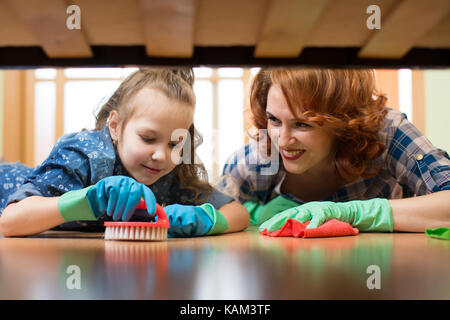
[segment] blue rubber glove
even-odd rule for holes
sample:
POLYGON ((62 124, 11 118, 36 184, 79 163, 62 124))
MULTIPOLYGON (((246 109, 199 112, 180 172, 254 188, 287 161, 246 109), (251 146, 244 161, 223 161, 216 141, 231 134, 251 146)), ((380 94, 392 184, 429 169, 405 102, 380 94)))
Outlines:
POLYGON ((144 198, 149 215, 153 215, 156 210, 156 199, 150 188, 130 177, 122 176, 110 176, 99 181, 88 191, 86 195, 93 210, 97 217, 106 213, 108 216, 112 216, 114 221, 121 220, 128 221, 134 213, 142 197, 144 198))
POLYGON ((156 210, 156 200, 152 191, 146 186, 129 177, 123 176, 110 176, 99 181, 94 185, 82 189, 70 191, 62 195, 58 201, 58 207, 61 215, 66 221, 87 220, 96 220, 105 214, 112 216, 114 220, 129 220, 134 213, 142 197, 143 197, 146 203, 148 214, 152 217, 156 210))
POLYGON ((201 207, 197 206, 175 204, 164 207, 164 210, 168 217, 170 223, 170 227, 168 231, 168 237, 184 237, 201 236, 205 235, 210 231, 214 224, 214 223, 209 216, 201 207))

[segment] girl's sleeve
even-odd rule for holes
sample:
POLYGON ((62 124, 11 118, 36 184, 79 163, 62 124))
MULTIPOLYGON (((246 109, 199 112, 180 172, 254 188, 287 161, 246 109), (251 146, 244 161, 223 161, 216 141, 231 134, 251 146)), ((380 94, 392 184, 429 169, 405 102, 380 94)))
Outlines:
POLYGON ((402 186, 406 187, 411 194, 419 196, 443 190, 450 190, 450 159, 447 152, 434 146, 413 124, 409 122, 404 114, 402 114, 398 125, 393 127, 393 138, 388 148, 387 159, 387 163, 388 169, 402 186))
POLYGON ((52 197, 59 196, 69 191, 81 189, 95 183, 102 178, 110 175, 112 159, 105 155, 105 148, 97 139, 93 139, 87 131, 75 134, 71 134, 64 136, 58 140, 48 157, 43 163, 34 169, 24 182, 22 186, 8 198, 8 203, 19 201, 31 195, 38 195, 48 197, 52 197))

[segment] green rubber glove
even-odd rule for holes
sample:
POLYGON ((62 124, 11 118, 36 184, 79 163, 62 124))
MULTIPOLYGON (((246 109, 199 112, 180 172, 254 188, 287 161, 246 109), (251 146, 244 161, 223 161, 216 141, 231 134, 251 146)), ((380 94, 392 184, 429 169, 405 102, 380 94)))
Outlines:
POLYGON ((283 211, 262 224, 259 228, 260 233, 265 229, 271 232, 281 229, 288 219, 294 219, 302 223, 311 220, 307 227, 308 229, 318 227, 327 221, 332 219, 336 219, 348 223, 363 232, 371 231, 380 232, 393 232, 393 223, 390 204, 387 199, 374 198, 370 200, 358 200, 346 202, 311 202, 283 211))
POLYGON ((269 219, 276 214, 293 207, 297 207, 299 204, 280 195, 272 200, 265 204, 261 204, 257 202, 251 201, 246 201, 243 205, 249 213, 250 217, 250 225, 254 226, 259 225, 265 221, 269 219))
POLYGON ((212 204, 206 203, 199 206, 199 207, 205 211, 205 212, 209 217, 213 223, 213 225, 210 230, 206 233, 206 235, 210 235, 223 233, 225 231, 229 228, 229 226, 226 219, 225 218, 222 213, 216 209, 215 208, 212 204))
POLYGON ((430 229, 426 229, 425 232, 426 235, 430 237, 435 238, 447 240, 450 240, 450 228, 445 227, 441 227, 441 228, 430 229))
POLYGON ((71 221, 84 220, 93 221, 98 220, 99 217, 96 216, 93 209, 90 204, 87 195, 88 191, 94 186, 90 186, 85 188, 77 190, 70 191, 64 194, 59 198, 58 203, 58 208, 62 217, 63 217, 65 221, 71 221))

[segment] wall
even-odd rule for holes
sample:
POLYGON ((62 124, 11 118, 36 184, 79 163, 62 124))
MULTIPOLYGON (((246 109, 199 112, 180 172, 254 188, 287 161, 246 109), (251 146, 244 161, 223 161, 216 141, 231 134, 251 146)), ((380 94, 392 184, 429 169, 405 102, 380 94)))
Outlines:
POLYGON ((435 146, 445 150, 450 153, 450 134, 448 128, 450 121, 450 70, 427 70, 424 77, 425 85, 425 127, 426 135, 435 146))

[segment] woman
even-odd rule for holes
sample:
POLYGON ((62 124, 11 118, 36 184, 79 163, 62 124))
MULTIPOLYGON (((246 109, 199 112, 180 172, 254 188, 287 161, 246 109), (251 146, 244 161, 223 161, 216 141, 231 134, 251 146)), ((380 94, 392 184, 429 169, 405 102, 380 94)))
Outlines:
MULTIPOLYGON (((233 183, 237 183, 240 202, 251 201, 251 215, 256 203, 260 206, 280 197, 296 202, 294 208, 275 215, 261 225, 260 231, 266 229, 270 232, 279 229, 291 217, 303 223, 311 219, 309 228, 318 227, 327 220, 335 218, 349 223, 361 231, 399 231, 422 232, 426 229, 450 225, 450 159, 446 152, 435 147, 400 112, 385 108, 386 97, 376 91, 375 75, 372 70, 282 69, 261 69, 252 84, 250 102, 254 125, 259 130, 258 139, 232 155, 223 169, 224 178, 220 188, 227 191, 233 183), (280 169, 267 175, 267 169, 281 158, 280 169), (267 130, 267 150, 261 150, 261 136, 267 130), (268 163, 265 153, 271 156, 268 163)), ((266 213, 259 223, 270 217, 266 213)))

